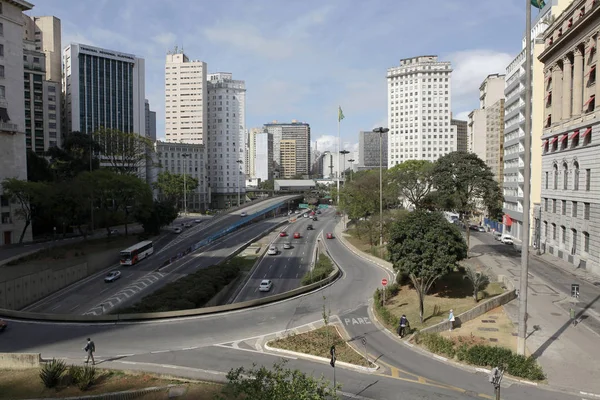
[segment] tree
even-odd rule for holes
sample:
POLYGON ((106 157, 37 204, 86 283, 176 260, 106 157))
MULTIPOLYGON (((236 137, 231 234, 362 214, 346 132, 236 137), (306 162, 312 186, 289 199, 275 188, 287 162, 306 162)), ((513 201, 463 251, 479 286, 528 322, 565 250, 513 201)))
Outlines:
POLYGON ((95 154, 97 154, 102 150, 98 143, 90 135, 79 132, 71 132, 64 137, 63 148, 53 147, 48 150, 46 155, 50 157, 49 164, 55 175, 56 179, 61 180, 66 180, 73 179, 82 172, 87 171, 95 170, 99 168, 99 161, 95 154))
POLYGON ((286 361, 275 363, 272 370, 262 366, 258 368, 255 363, 252 368, 248 369, 241 367, 230 371, 227 375, 228 382, 224 389, 224 394, 230 397, 221 397, 221 399, 230 398, 236 398, 270 400, 295 400, 299 399, 310 400, 339 399, 337 395, 333 394, 333 389, 328 381, 322 376, 317 379, 298 370, 284 368, 286 361))
POLYGON ((154 187, 159 190, 163 200, 175 204, 183 200, 184 188, 188 189, 186 195, 188 196, 194 193, 199 183, 197 179, 187 174, 185 176, 185 181, 183 174, 173 174, 168 171, 163 171, 158 174, 157 180, 154 184, 154 187))
POLYGON ((468 280, 472 283, 473 289, 473 297, 476 303, 478 300, 478 295, 479 291, 486 288, 490 281, 488 276, 482 273, 477 271, 473 267, 469 267, 465 269, 466 274, 463 278, 468 280))
POLYGON ((272 179, 268 179, 270 180, 261 181, 258 186, 259 189, 269 190, 273 190, 274 188, 274 180, 272 179))
POLYGON ((426 204, 427 196, 431 193, 433 185, 433 165, 430 161, 422 160, 408 160, 389 169, 386 173, 388 181, 396 192, 396 197, 401 197, 411 203, 417 209, 422 209, 426 208, 426 204))
POLYGON ((458 213, 466 229, 467 247, 470 248, 470 238, 469 219, 473 212, 477 210, 477 202, 481 201, 489 212, 497 213, 502 197, 501 191, 489 167, 475 153, 457 152, 452 152, 438 159, 434 165, 433 175, 434 185, 440 198, 445 204, 452 205, 452 210, 458 213))
POLYGON ((31 223, 37 204, 42 204, 46 199, 48 187, 45 183, 39 182, 30 182, 13 178, 6 178, 2 183, 3 192, 5 196, 19 204, 19 207, 16 211, 16 215, 25 222, 23 229, 20 236, 19 243, 23 242, 25 234, 31 223))
POLYGON ((178 212, 174 204, 166 201, 154 201, 150 210, 148 213, 139 213, 135 215, 135 219, 142 224, 145 233, 151 235, 159 234, 162 227, 168 225, 177 218, 178 212))
POLYGON ((421 323, 424 318, 424 299, 435 281, 446 274, 455 266, 457 262, 465 258, 467 253, 467 248, 459 230, 452 224, 446 221, 440 213, 417 210, 417 211, 403 215, 392 227, 388 244, 388 249, 394 268, 404 275, 408 275, 419 297, 419 306, 421 323))
POLYGON ((100 128, 94 133, 94 137, 101 147, 102 158, 108 161, 113 169, 117 172, 127 174, 138 175, 142 167, 152 162, 153 145, 151 140, 136 133, 128 133, 116 129, 100 128))
POLYGON ((347 214, 350 219, 357 220, 379 213, 379 179, 378 172, 371 170, 357 172, 355 179, 351 182, 347 182, 340 190, 340 202, 339 207, 347 214))
POLYGON ((83 228, 89 222, 92 199, 92 195, 94 188, 94 182, 78 176, 73 181, 63 181, 55 183, 50 193, 51 203, 51 209, 56 223, 63 228, 63 235, 67 226, 75 226, 80 234, 87 239, 88 230, 83 228))
POLYGON ((149 185, 144 181, 137 177, 132 175, 127 175, 119 174, 114 177, 115 183, 114 191, 115 207, 121 210, 125 216, 125 234, 128 235, 128 224, 130 221, 130 215, 135 215, 139 217, 149 216, 152 211, 153 203, 153 199, 152 192, 149 185))
POLYGON ((54 180, 54 174, 47 159, 37 154, 31 150, 27 150, 27 176, 29 181, 36 182, 49 182, 54 180))

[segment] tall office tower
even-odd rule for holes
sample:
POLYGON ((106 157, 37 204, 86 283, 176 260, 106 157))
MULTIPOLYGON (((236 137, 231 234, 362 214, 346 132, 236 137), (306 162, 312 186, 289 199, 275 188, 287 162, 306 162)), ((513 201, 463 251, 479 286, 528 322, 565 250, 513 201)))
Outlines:
POLYGON ((150 105, 148 100, 146 98, 145 103, 145 127, 146 137, 154 142, 156 141, 156 112, 150 110, 150 105))
POLYGON ((244 153, 244 172, 246 176, 246 178, 250 178, 251 176, 250 154, 250 132, 247 128, 244 133, 245 142, 244 153))
POLYGON ((273 179, 273 136, 267 132, 256 132, 253 136, 253 146, 255 154, 253 178, 259 179, 262 181, 273 179))
POLYGON ((486 153, 483 159, 494 175, 494 179, 498 182, 502 189, 504 160, 504 107, 505 99, 501 98, 485 109, 486 117, 486 153))
POLYGON ((245 82, 241 80, 233 80, 231 73, 216 73, 207 75, 207 100, 206 104, 208 112, 207 135, 206 139, 208 184, 212 193, 212 203, 215 208, 223 208, 237 205, 238 199, 244 201, 246 189, 245 185, 246 181, 243 164, 245 159, 244 150, 246 146, 245 127, 245 82))
POLYGON ((339 158, 337 153, 329 151, 324 151, 321 157, 320 165, 322 169, 321 174, 324 179, 336 179, 340 171, 339 164, 339 158))
MULTIPOLYGON (((525 104, 523 100, 525 96, 525 37, 522 41, 522 50, 506 68, 504 132, 504 170, 503 191, 504 197, 503 212, 504 232, 511 235, 517 243, 522 240, 523 197, 524 171, 524 126, 525 104)), ((543 67, 537 56, 543 51, 545 46, 541 37, 547 28, 549 20, 556 18, 573 0, 552 0, 546 2, 546 6, 537 14, 532 22, 532 59, 531 154, 530 222, 536 218, 533 214, 535 204, 540 202, 541 194, 541 176, 542 150, 539 144, 543 133, 543 117, 545 97, 543 67)), ((530 243, 533 243, 534 223, 530 223, 530 243)))
POLYGON ((168 53, 166 57, 165 74, 165 133, 167 142, 182 142, 196 144, 206 144, 205 138, 208 121, 207 100, 207 66, 205 62, 199 61, 190 61, 186 55, 176 47, 174 51, 168 53))
MULTIPOLYGON (((263 133, 263 128, 251 128, 249 131, 248 147, 249 151, 248 161, 249 167, 249 173, 251 178, 258 178, 256 168, 256 164, 258 160, 257 145, 257 135, 263 133)), ((271 148, 271 154, 274 152, 271 148)), ((271 157, 271 163, 272 161, 272 155, 271 157)), ((264 177, 264 171, 263 174, 264 177)))
MULTIPOLYGON (((15 178, 23 180, 27 180, 26 150, 24 97, 23 28, 23 11, 32 9, 33 5, 26 1, 20 0, 13 0, 9 2, 3 1, 1 5, 2 9, 0 45, 4 55, 0 60, 0 246, 18 242, 26 222, 20 217, 18 204, 9 200, 3 193, 1 182, 7 178, 15 178)), ((23 241, 31 241, 31 226, 26 230, 23 241)))
POLYGON ((275 174, 282 172, 281 161, 281 149, 280 144, 282 140, 295 140, 296 148, 296 175, 308 176, 310 173, 310 124, 293 120, 291 123, 279 123, 276 121, 264 125, 264 129, 273 135, 274 149, 273 148, 275 169, 275 174))
POLYGON ((285 139, 280 141, 281 163, 281 172, 280 176, 285 179, 289 179, 294 177, 297 173, 296 167, 297 165, 297 148, 296 141, 292 139, 285 139))
POLYGON ((381 165, 387 169, 388 163, 388 137, 389 133, 385 133, 381 135, 381 161, 380 158, 380 134, 370 131, 359 131, 359 147, 358 154, 357 169, 362 170, 375 168, 381 165))
POLYGON ((451 119, 451 125, 455 126, 456 135, 457 139, 457 151, 467 152, 469 147, 468 144, 469 143, 468 136, 468 125, 467 121, 459 120, 455 119, 451 119))
POLYGON ((439 62, 437 56, 430 55, 410 58, 400 60, 400 66, 389 68, 387 72, 388 90, 388 121, 389 125, 388 148, 388 166, 391 167, 410 159, 434 161, 446 154, 456 150, 457 144, 455 128, 450 124, 451 116, 451 75, 452 71, 450 62, 439 62))
POLYGON ((64 63, 65 116, 66 132, 79 131, 83 133, 92 134, 101 127, 118 130, 128 133, 135 133, 146 137, 145 126, 145 64, 144 59, 128 54, 81 44, 73 43, 66 47, 63 53, 64 63))
POLYGON ((23 47, 25 106, 26 123, 25 128, 27 149, 41 155, 51 147, 61 146, 61 77, 60 20, 55 17, 30 17, 23 14, 24 27, 23 32, 23 47))

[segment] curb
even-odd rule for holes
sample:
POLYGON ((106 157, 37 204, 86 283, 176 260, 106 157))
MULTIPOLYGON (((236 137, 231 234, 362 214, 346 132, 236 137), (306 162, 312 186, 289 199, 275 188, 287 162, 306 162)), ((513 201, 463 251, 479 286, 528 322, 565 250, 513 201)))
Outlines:
MULTIPOLYGON (((169 386, 157 387, 151 387, 143 389, 139 389, 126 391, 115 392, 93 395, 89 395, 70 397, 65 397, 61 399, 65 400, 77 400, 81 399, 92 400, 127 400, 137 398, 145 395, 151 393, 169 389, 179 385, 167 385, 169 386)), ((57 398, 34 398, 33 400, 48 400, 55 399, 57 398)))

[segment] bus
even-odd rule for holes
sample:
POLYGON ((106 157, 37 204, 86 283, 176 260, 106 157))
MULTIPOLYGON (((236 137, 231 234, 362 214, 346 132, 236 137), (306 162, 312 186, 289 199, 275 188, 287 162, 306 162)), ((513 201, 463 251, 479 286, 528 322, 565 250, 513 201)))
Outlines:
POLYGON ((154 253, 153 245, 153 241, 143 241, 126 249, 120 252, 120 265, 133 265, 154 253))

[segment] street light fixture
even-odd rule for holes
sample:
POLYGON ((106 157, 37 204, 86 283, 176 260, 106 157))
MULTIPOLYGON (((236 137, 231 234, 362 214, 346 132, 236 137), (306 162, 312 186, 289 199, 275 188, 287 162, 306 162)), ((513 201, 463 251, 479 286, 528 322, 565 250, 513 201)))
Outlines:
POLYGON ((379 156, 379 167, 380 175, 379 173, 380 199, 380 247, 383 247, 383 217, 382 210, 383 212, 382 179, 382 140, 383 134, 389 132, 388 128, 379 127, 379 128, 372 129, 374 133, 379 133, 379 145, 380 149, 379 156))
POLYGON ((183 155, 182 153, 183 161, 183 171, 184 191, 184 215, 187 215, 187 188, 186 167, 186 161, 187 157, 191 157, 191 153, 184 153, 183 155))
POLYGON ((352 182, 353 171, 354 173, 353 168, 353 164, 355 160, 354 159, 350 159, 348 160, 351 164, 351 170, 350 179, 352 182))
POLYGON ((239 159, 235 162, 239 164, 238 177, 237 187, 238 197, 237 205, 239 208, 240 204, 240 180, 241 170, 243 162, 243 160, 239 160, 239 159))

